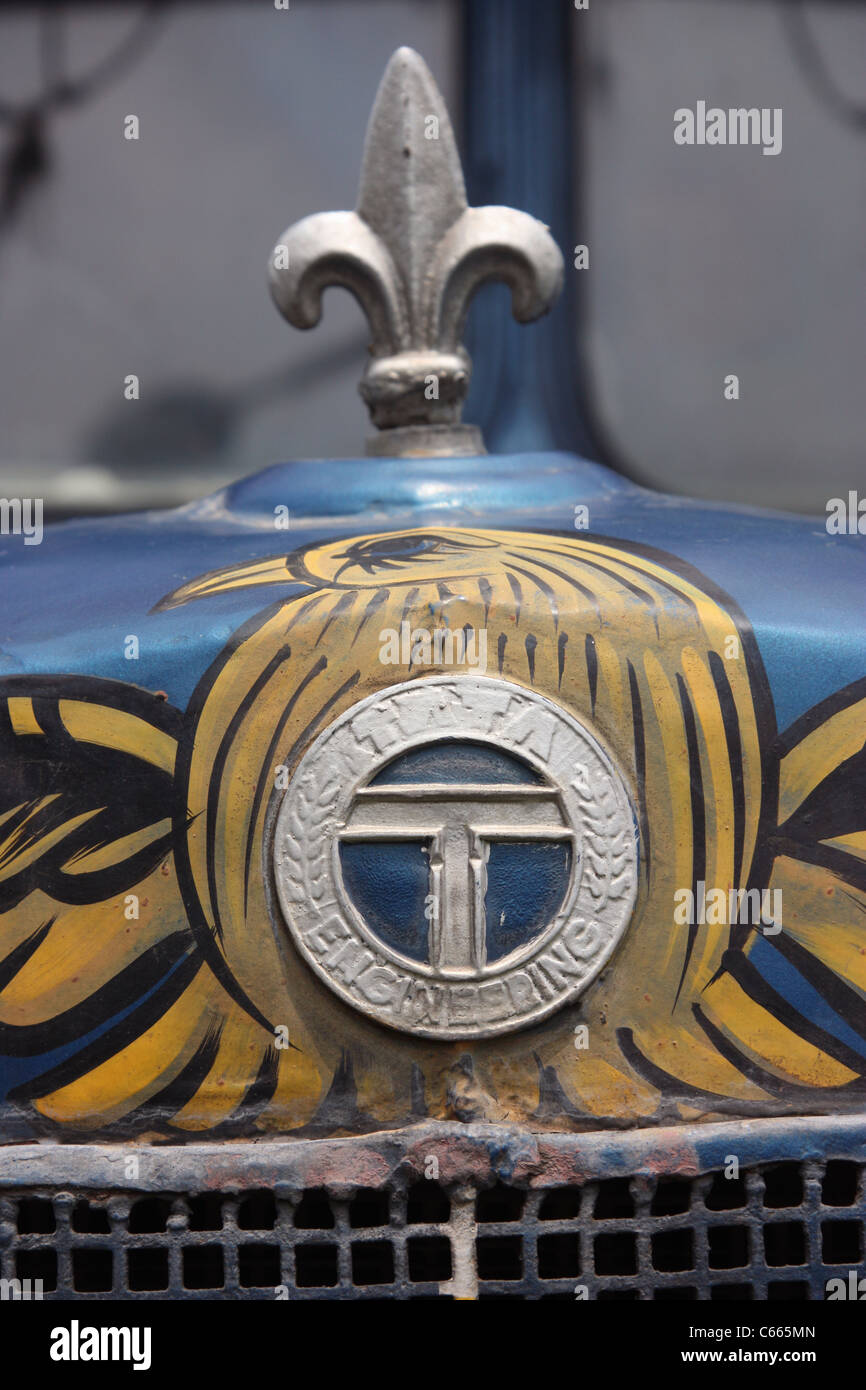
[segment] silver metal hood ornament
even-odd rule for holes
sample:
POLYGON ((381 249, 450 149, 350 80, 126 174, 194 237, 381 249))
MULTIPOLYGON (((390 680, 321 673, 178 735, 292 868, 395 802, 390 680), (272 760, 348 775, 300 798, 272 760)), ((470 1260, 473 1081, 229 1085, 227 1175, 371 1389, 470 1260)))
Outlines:
POLYGON ((563 259, 546 226, 528 214, 503 206, 469 207, 452 127, 441 95, 423 59, 405 46, 391 57, 378 91, 367 129, 357 210, 312 214, 287 229, 274 251, 269 272, 271 292, 280 311, 295 327, 309 329, 320 321, 322 292, 332 284, 349 289, 361 304, 371 326, 370 361, 359 388, 379 433, 367 440, 367 455, 404 456, 467 455, 485 452, 479 429, 460 422, 472 366, 461 340, 469 300, 481 283, 497 278, 511 287, 513 316, 520 322, 532 322, 550 309, 563 283, 563 259))

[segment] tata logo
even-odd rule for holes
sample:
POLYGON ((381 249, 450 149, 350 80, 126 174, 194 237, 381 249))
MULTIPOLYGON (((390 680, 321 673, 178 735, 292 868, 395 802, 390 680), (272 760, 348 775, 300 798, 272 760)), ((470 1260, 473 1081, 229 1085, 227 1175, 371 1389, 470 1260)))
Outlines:
POLYGON ((540 1020, 585 989, 609 959, 631 916, 636 890, 638 853, 636 824, 625 780, 595 735, 568 712, 540 695, 499 679, 468 676, 439 676, 394 686, 353 706, 317 738, 298 765, 277 815, 274 843, 275 882, 285 923, 304 960, 346 1003, 388 1025, 431 1038, 460 1039, 495 1035, 540 1020))

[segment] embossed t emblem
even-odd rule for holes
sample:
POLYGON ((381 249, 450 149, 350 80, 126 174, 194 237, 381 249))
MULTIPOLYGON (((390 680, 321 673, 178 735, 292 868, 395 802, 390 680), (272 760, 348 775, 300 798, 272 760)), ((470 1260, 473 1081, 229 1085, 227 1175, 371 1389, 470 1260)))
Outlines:
POLYGON ((487 844, 493 840, 560 840, 574 843, 574 834, 566 822, 557 790, 551 787, 503 785, 437 785, 426 784, 362 788, 358 792, 340 839, 365 842, 426 839, 430 845, 430 887, 436 909, 430 918, 429 960, 434 969, 463 975, 482 973, 487 962, 485 905, 487 844))

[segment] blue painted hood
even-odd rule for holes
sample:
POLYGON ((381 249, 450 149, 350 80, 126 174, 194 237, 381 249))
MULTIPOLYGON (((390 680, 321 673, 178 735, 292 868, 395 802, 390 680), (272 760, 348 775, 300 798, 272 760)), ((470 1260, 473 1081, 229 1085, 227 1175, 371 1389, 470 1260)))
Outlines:
MULTIPOLYGON (((41 546, 25 546, 21 537, 5 536, 0 545, 0 576, 3 598, 0 674, 53 673, 97 674, 164 691, 172 705, 185 706, 200 675, 225 645, 233 631, 262 607, 262 592, 251 586, 168 611, 151 611, 168 592, 211 569, 293 550, 321 539, 428 525, 547 530, 575 534, 575 507, 588 508, 588 533, 652 546, 688 561, 734 599, 752 624, 770 681, 779 728, 866 672, 866 541, 858 535, 829 535, 822 517, 814 519, 663 495, 639 487, 600 466, 563 452, 469 458, 301 461, 271 467, 206 498, 177 509, 62 523, 46 528, 41 546), (123 656, 126 637, 139 637, 138 661, 123 656), (289 510, 288 530, 276 523, 289 510)), ((301 588, 287 581, 284 597, 301 588)))

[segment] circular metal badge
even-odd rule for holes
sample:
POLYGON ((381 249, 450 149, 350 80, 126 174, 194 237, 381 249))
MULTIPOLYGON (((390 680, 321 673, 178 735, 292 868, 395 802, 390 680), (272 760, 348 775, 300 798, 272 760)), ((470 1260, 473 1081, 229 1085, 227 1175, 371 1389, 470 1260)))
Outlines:
POLYGON ((637 825, 623 775, 593 733, 571 714, 536 692, 496 678, 448 675, 402 683, 358 702, 317 737, 299 763, 277 815, 274 848, 275 883, 282 911, 297 949, 319 977, 347 1003, 387 1026, 442 1040, 492 1036, 537 1022, 581 993, 607 962, 630 920, 636 894, 638 855, 637 825))

